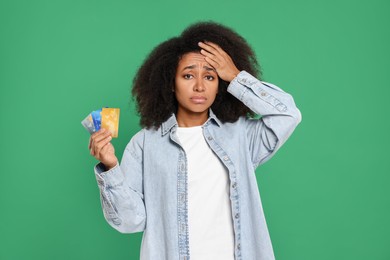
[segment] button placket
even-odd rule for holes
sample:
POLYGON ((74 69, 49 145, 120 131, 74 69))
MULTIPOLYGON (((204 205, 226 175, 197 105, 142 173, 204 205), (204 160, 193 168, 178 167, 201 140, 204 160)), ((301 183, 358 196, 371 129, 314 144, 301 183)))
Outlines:
MULTIPOLYGON (((239 209, 239 204, 237 188, 237 179, 236 174, 233 163, 230 158, 221 147, 218 146, 218 143, 213 141, 214 139, 210 134, 206 126, 204 129, 204 135, 206 140, 211 142, 209 143, 212 150, 216 153, 228 170, 229 174, 229 179, 231 183, 231 189, 232 187, 230 201, 232 208, 232 215, 234 234, 234 238, 235 244, 240 243, 240 234, 241 232, 239 214, 240 210, 239 209)), ((236 251, 235 256, 237 260, 241 260, 241 252, 236 251)), ((237 80, 240 82, 240 79, 237 80)))
POLYGON ((187 183, 186 160, 186 156, 184 150, 181 150, 179 158, 178 177, 177 190, 178 188, 178 201, 179 199, 178 208, 178 229, 179 249, 179 253, 184 260, 188 255, 188 244, 187 211, 187 207, 186 203, 187 193, 187 183))

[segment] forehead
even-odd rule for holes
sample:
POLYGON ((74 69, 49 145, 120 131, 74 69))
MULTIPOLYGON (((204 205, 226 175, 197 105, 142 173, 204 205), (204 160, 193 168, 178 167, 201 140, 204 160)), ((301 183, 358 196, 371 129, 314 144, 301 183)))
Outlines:
POLYGON ((187 53, 183 55, 179 61, 179 66, 197 65, 201 64, 202 65, 206 65, 210 66, 208 62, 206 62, 203 55, 199 53, 191 52, 192 53, 187 53))

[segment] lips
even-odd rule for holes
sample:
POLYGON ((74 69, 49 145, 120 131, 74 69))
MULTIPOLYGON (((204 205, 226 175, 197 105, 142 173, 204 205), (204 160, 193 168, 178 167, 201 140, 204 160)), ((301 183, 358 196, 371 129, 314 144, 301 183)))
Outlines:
POLYGON ((202 96, 194 96, 190 98, 192 102, 198 104, 202 104, 206 102, 207 98, 202 96))

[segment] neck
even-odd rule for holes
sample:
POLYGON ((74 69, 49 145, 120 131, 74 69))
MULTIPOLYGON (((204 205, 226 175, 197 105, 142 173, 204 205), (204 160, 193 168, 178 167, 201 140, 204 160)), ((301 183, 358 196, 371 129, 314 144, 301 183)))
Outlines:
POLYGON ((184 113, 179 110, 177 113, 176 117, 177 121, 179 127, 191 127, 203 125, 207 120, 208 118, 208 111, 206 111, 199 113, 184 113))

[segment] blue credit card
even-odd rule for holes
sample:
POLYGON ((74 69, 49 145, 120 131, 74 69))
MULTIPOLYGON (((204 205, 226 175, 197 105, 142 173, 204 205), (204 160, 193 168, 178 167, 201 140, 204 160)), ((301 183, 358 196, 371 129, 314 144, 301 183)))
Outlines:
POLYGON ((92 119, 94 124, 95 130, 96 131, 100 130, 101 126, 101 113, 102 109, 98 109, 100 110, 92 111, 91 113, 92 119))

